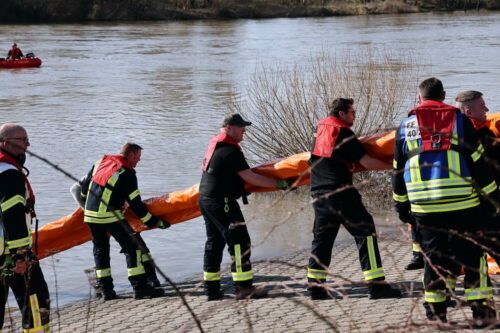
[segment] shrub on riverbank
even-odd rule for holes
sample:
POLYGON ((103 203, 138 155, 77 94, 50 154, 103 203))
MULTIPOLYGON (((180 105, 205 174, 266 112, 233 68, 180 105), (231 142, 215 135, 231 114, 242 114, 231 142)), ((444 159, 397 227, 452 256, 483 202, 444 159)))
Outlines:
POLYGON ((377 14, 388 13, 407 13, 432 10, 459 10, 484 8, 489 9, 500 9, 500 0, 479 0, 472 2, 465 0, 377 0, 373 1, 361 0, 280 0, 275 1, 263 0, 1 0, 0 5, 0 23, 11 22, 66 22, 70 21, 165 20, 200 19, 270 18, 279 17, 296 17, 377 14))
MULTIPOLYGON (((329 103, 336 97, 348 97, 354 99, 357 112, 353 129, 358 136, 380 132, 394 128, 402 116, 415 102, 419 68, 413 56, 405 54, 395 54, 388 51, 379 51, 368 48, 360 51, 347 51, 341 54, 332 55, 325 52, 303 64, 294 64, 287 66, 276 64, 263 64, 251 78, 245 93, 236 92, 233 96, 242 96, 238 99, 234 98, 227 103, 228 112, 239 112, 256 124, 246 133, 247 141, 246 150, 256 162, 268 161, 309 150, 318 120, 327 116, 329 103)), ((363 185, 363 190, 377 198, 377 205, 390 203, 391 196, 390 184, 387 173, 371 173, 356 176, 363 185)))

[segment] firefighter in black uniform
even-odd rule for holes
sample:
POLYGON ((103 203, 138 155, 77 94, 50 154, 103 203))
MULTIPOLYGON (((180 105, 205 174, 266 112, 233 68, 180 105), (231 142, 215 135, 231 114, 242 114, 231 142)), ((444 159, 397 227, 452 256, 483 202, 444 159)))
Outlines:
POLYGON ((253 274, 250 259, 251 242, 241 210, 236 200, 244 195, 244 181, 257 186, 286 189, 288 185, 287 180, 277 180, 253 173, 248 165, 239 145, 243 138, 245 127, 251 125, 251 122, 246 121, 238 114, 231 114, 224 118, 220 134, 213 137, 210 142, 202 163, 203 172, 199 190, 200 194, 199 205, 205 221, 207 237, 204 258, 204 280, 205 292, 209 301, 222 299, 224 295, 220 289, 220 265, 222 260, 224 247, 227 243, 232 260, 231 269, 237 299, 254 298, 259 298, 267 295, 266 290, 253 287, 253 274))
POLYGON ((457 108, 443 103, 445 93, 441 81, 435 78, 428 78, 419 85, 419 104, 402 122, 395 136, 393 187, 395 205, 401 221, 414 224, 426 262, 424 269, 424 307, 428 319, 446 322, 447 304, 446 300, 447 288, 454 287, 447 282, 450 272, 455 271, 456 263, 461 263, 465 270, 464 286, 465 296, 473 311, 474 325, 480 327, 495 318, 495 312, 492 306, 493 292, 487 273, 487 263, 482 249, 467 239, 474 235, 477 221, 484 218, 480 209, 481 196, 489 196, 496 199, 498 194, 497 186, 485 164, 483 146, 480 144, 472 123, 457 108))
POLYGON ((12 289, 22 314, 22 326, 25 332, 50 332, 49 322, 50 300, 48 288, 38 261, 32 250, 31 219, 35 218, 34 207, 35 198, 24 168, 25 154, 29 142, 26 130, 22 127, 8 122, 0 127, 0 254, 0 263, 1 267, 0 286, 0 330, 3 326, 4 316, 9 287, 12 289))
POLYGON ((331 296, 324 287, 331 259, 331 255, 335 239, 342 224, 354 238, 358 247, 360 261, 365 280, 368 284, 371 299, 401 297, 401 291, 391 288, 385 281, 385 276, 378 247, 374 222, 372 217, 363 205, 360 194, 353 186, 351 166, 358 161, 366 169, 377 170, 389 169, 390 165, 369 156, 351 129, 355 118, 355 112, 352 99, 338 98, 331 103, 328 117, 319 122, 316 137, 313 141, 313 148, 309 162, 311 167, 311 194, 314 200, 313 207, 315 215, 311 256, 309 262, 307 275, 312 299, 327 299, 331 296))
POLYGON ((93 237, 94 257, 96 267, 97 285, 101 290, 104 300, 116 299, 110 265, 110 251, 109 234, 115 238, 126 257, 129 280, 134 290, 135 299, 163 296, 164 290, 148 282, 146 270, 149 266, 149 271, 153 269, 150 263, 144 262, 149 258, 147 247, 144 254, 140 248, 139 239, 133 237, 131 229, 124 217, 122 210, 126 202, 147 227, 152 228, 156 226, 160 228, 167 228, 170 224, 152 215, 142 201, 137 183, 137 179, 134 168, 140 160, 142 148, 136 144, 128 143, 122 147, 121 155, 106 155, 100 160, 96 162, 87 175, 80 182, 82 200, 85 200, 84 221, 89 227, 93 237))

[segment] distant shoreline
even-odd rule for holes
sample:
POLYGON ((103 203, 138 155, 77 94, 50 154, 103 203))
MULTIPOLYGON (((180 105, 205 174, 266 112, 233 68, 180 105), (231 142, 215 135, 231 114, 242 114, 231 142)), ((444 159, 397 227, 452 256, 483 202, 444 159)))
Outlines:
POLYGON ((390 0, 382 1, 352 0, 348 1, 322 0, 280 0, 276 1, 256 0, 123 0, 41 0, 37 1, 23 0, 2 0, 0 4, 0 24, 11 23, 46 23, 116 21, 164 21, 217 19, 221 20, 232 19, 254 19, 339 16, 361 15, 415 13, 422 12, 451 12, 457 10, 500 10, 500 0, 480 0, 472 2, 465 0, 390 0))

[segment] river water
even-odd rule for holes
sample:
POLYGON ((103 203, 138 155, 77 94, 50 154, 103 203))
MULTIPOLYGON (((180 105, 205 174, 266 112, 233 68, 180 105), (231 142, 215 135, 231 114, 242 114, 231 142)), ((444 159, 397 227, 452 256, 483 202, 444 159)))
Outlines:
MULTIPOLYGON (((200 177, 199 165, 209 137, 217 131, 225 111, 223 104, 225 98, 236 91, 244 93, 250 77, 260 63, 297 64, 325 50, 336 52, 369 46, 378 49, 417 54, 419 64, 425 65, 427 73, 443 78, 449 97, 464 89, 481 89, 491 110, 500 110, 500 100, 495 93, 499 90, 500 68, 498 64, 500 40, 500 13, 464 13, 458 14, 428 14, 289 19, 154 23, 150 22, 35 25, 0 25, 0 47, 7 51, 13 39, 25 52, 34 51, 44 63, 40 69, 0 70, 0 122, 13 121, 24 125, 29 133, 32 151, 49 159, 77 177, 81 177, 102 154, 117 152, 125 141, 135 141, 144 147, 143 158, 137 169, 143 199, 184 188, 198 182, 200 177)), ((253 258, 265 259, 310 246, 312 219, 307 198, 292 194, 287 200, 255 196, 245 210, 255 248, 253 258)), ((144 236, 159 266, 176 281, 201 273, 204 241, 204 227, 200 218, 168 229, 145 232, 144 236)), ((88 243, 41 261, 53 295, 62 304, 86 297, 89 289, 83 269, 93 266, 92 247, 88 243)), ((27 164, 32 173, 30 177, 37 195, 37 210, 42 225, 72 212, 76 207, 68 191, 73 181, 40 161, 29 157, 27 164)), ((114 242, 112 267, 118 289, 128 288, 124 259, 114 242)))

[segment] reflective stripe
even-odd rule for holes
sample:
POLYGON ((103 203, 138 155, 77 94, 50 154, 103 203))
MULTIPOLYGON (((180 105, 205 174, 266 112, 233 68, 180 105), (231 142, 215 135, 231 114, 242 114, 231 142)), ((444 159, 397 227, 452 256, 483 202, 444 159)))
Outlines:
POLYGON ((38 299, 36 294, 32 294, 29 298, 30 300, 30 305, 32 318, 34 327, 40 327, 42 324, 38 299))
POLYGON ((136 190, 129 194, 129 199, 132 200, 139 196, 140 194, 140 193, 139 189, 136 189, 136 190))
POLYGON ((455 290, 457 282, 457 279, 454 277, 450 277, 450 276, 446 278, 446 288, 448 289, 455 290))
POLYGON ((478 148, 474 151, 471 155, 472 160, 475 162, 479 159, 484 152, 484 148, 482 144, 479 144, 478 148))
POLYGON ((326 280, 327 276, 327 270, 316 269, 308 268, 307 278, 315 279, 320 280, 326 280))
POLYGON ((233 281, 247 281, 253 279, 253 273, 251 269, 250 271, 244 272, 232 272, 232 275, 233 281))
POLYGON ((87 196, 87 194, 82 192, 80 193, 81 197, 82 197, 86 198, 87 196))
POLYGON ((236 272, 242 272, 242 261, 241 252, 241 248, 240 244, 236 244, 234 247, 234 252, 235 262, 236 272))
POLYGON ((382 267, 374 269, 365 271, 363 271, 363 272, 365 280, 368 281, 378 278, 383 277, 385 277, 384 271, 382 267))
POLYGON ((453 186, 457 187, 464 186, 471 186, 472 181, 472 177, 462 177, 458 179, 450 179, 446 178, 442 179, 435 179, 423 181, 407 183, 406 186, 408 191, 424 189, 433 188, 451 187, 453 186))
POLYGON ((483 288, 466 289, 464 290, 465 294, 465 297, 467 301, 477 300, 488 299, 493 298, 493 288, 491 287, 485 287, 483 288))
POLYGON ((424 294, 424 300, 427 302, 432 303, 436 303, 445 302, 446 300, 446 291, 442 290, 441 290, 433 292, 434 291, 425 291, 424 294))
POLYGON ((480 288, 484 288, 489 287, 488 284, 488 267, 487 263, 486 254, 483 254, 483 255, 480 260, 479 274, 480 280, 480 288))
POLYGON ((412 251, 415 252, 422 252, 421 247, 417 242, 413 242, 412 245, 412 251))
POLYGON ((221 273, 219 272, 204 272, 203 277, 204 281, 217 281, 221 280, 221 273))
POLYGON ((487 194, 491 193, 497 189, 497 185, 495 181, 493 181, 493 182, 486 186, 481 189, 481 192, 487 194))
POLYGON ((7 247, 10 249, 14 249, 25 246, 31 246, 32 242, 32 238, 31 236, 27 236, 19 239, 8 241, 7 242, 7 247))
POLYGON ((48 323, 41 326, 35 326, 34 328, 28 329, 23 329, 22 333, 51 333, 50 324, 48 323))
POLYGON ((395 193, 393 193, 393 197, 394 201, 399 202, 407 202, 409 199, 407 194, 403 195, 399 195, 395 193))
POLYGON ((96 212, 88 210, 84 210, 84 222, 89 223, 99 223, 103 224, 117 222, 124 219, 124 216, 121 210, 117 210, 110 212, 96 212))
POLYGON ((460 156, 458 152, 452 150, 448 150, 447 153, 447 158, 449 175, 449 179, 453 179, 460 178, 461 173, 460 162, 460 156))
POLYGON ((105 268, 103 269, 96 269, 96 277, 99 278, 110 277, 111 275, 111 268, 105 268))
POLYGON ((397 169, 397 161, 393 159, 393 169, 397 169))
POLYGON ((142 254, 141 259, 141 260, 143 263, 146 262, 150 261, 151 255, 150 253, 145 253, 147 254, 142 254))
POLYGON ((465 188, 442 188, 431 190, 421 190, 417 192, 409 192, 408 195, 410 201, 429 200, 438 200, 444 197, 468 197, 473 193, 473 189, 470 185, 465 188))
POLYGON ((147 223, 152 217, 152 215, 148 212, 145 216, 140 218, 143 223, 147 223))
POLYGON ((424 204, 420 204, 412 203, 411 206, 411 211, 414 213, 425 213, 446 212, 453 211, 462 210, 478 206, 480 204, 478 196, 474 194, 473 198, 466 200, 459 200, 451 202, 445 203, 424 204))
POLYGON ((138 275, 145 274, 145 270, 143 266, 141 266, 139 267, 129 268, 127 269, 128 277, 136 276, 138 275))
POLYGON ((92 217, 103 218, 114 217, 118 217, 122 220, 124 216, 121 210, 117 210, 109 212, 97 212, 89 210, 85 210, 84 213, 87 216, 92 217))
POLYGON ((21 205, 25 206, 25 198, 21 195, 17 194, 19 195, 15 195, 9 199, 3 202, 0 206, 1 210, 4 212, 11 208, 17 204, 23 204, 21 205))
POLYGON ((377 262, 376 260, 376 256, 373 239, 373 236, 368 236, 367 238, 366 236, 368 254, 369 256, 370 270, 374 270, 374 269, 378 268, 377 262))
POLYGON ((142 254, 140 250, 136 250, 136 261, 137 265, 136 267, 128 268, 127 273, 128 271, 128 277, 135 276, 143 274, 145 274, 145 270, 141 260, 142 254))
POLYGON ((98 212, 105 212, 107 211, 109 202, 111 197, 112 192, 110 189, 106 188, 105 188, 101 197, 101 200, 99 205, 98 212))
POLYGON ((420 168, 419 165, 419 155, 418 155, 411 157, 409 161, 409 164, 411 183, 420 182, 421 182, 420 168))
POLYGON ((124 169, 119 169, 119 170, 112 174, 107 183, 113 187, 114 187, 119 178, 119 175, 124 172, 124 169))

